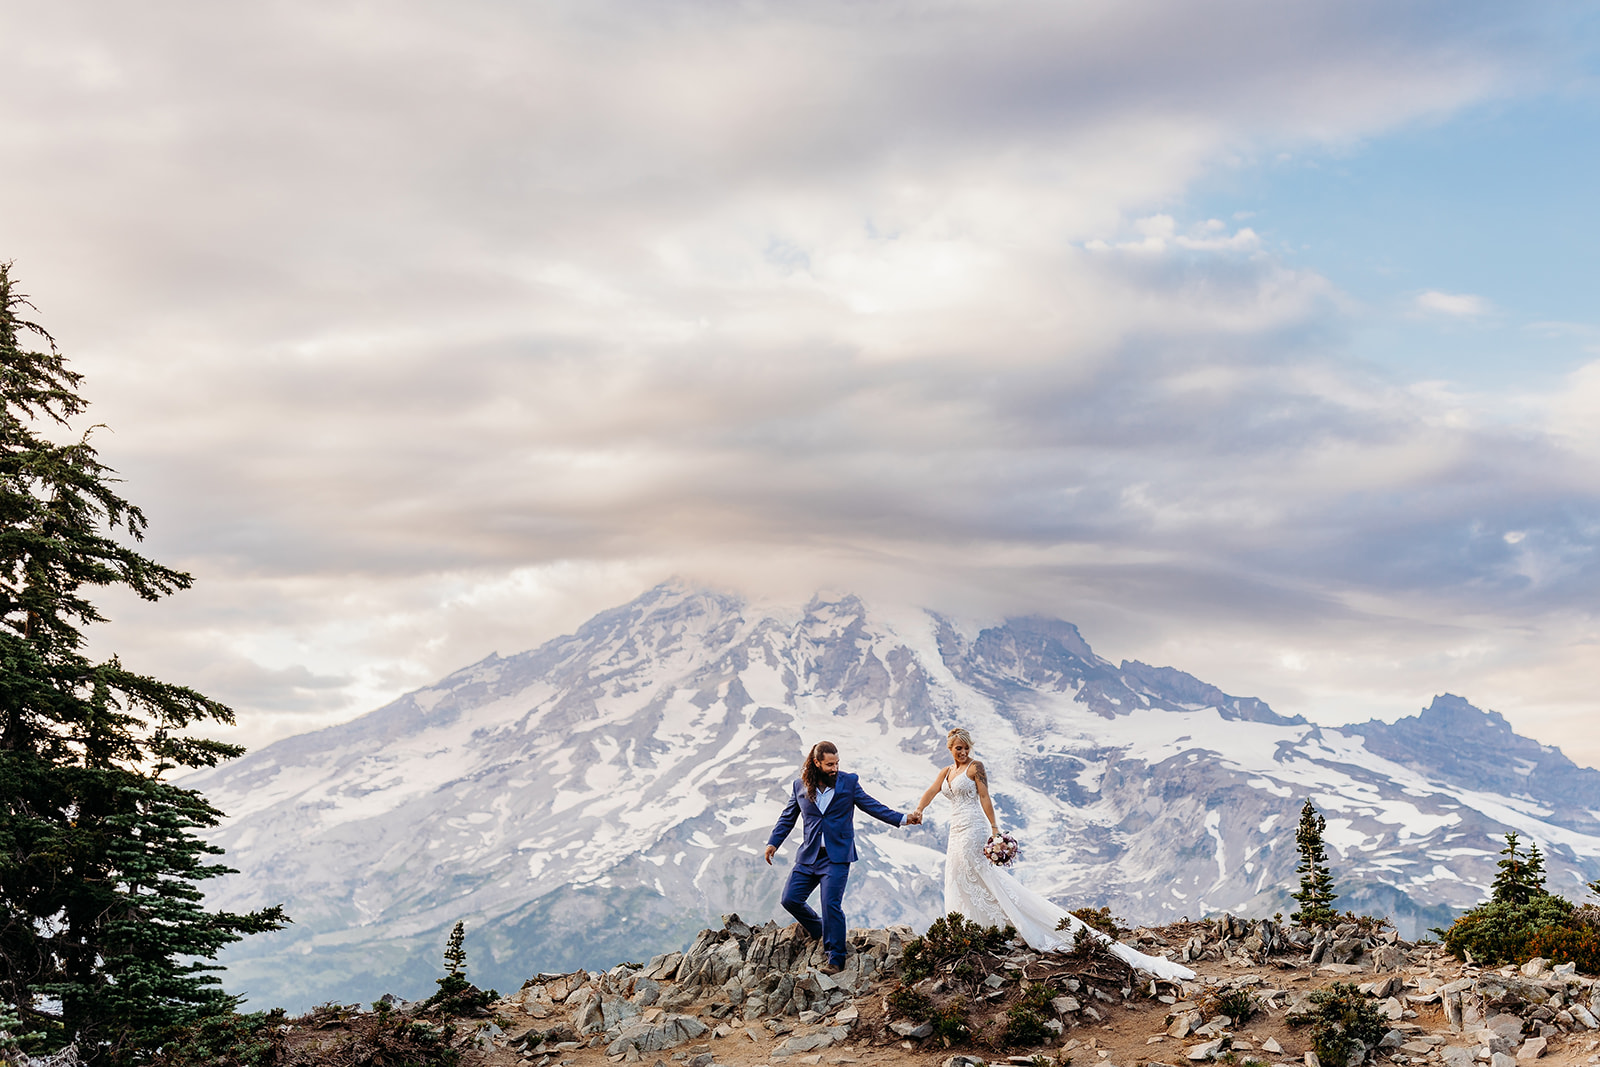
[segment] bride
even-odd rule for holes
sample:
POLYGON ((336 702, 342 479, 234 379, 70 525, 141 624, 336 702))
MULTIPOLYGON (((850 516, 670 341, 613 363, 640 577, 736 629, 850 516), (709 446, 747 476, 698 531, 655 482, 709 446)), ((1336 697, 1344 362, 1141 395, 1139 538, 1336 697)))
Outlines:
POLYGON ((1170 960, 1144 955, 1089 927, 1051 901, 1021 885, 1012 875, 990 863, 983 851, 988 836, 983 831, 985 818, 991 835, 999 833, 983 764, 971 758, 972 738, 965 729, 950 730, 946 741, 954 764, 942 769, 915 809, 918 816, 941 791, 952 803, 946 867, 944 905, 946 913, 957 912, 986 926, 1013 926, 1032 949, 1040 951, 1064 951, 1071 948, 1078 931, 1086 928, 1115 955, 1131 965, 1162 979, 1193 980, 1194 972, 1170 960), (1066 929, 1057 929, 1062 919, 1069 920, 1066 929))

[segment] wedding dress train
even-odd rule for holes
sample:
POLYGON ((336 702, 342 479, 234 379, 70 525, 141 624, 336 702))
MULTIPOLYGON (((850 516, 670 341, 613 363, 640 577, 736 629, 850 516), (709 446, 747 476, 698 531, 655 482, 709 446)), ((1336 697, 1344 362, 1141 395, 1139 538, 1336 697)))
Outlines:
POLYGON ((1024 887, 1014 876, 990 863, 982 851, 987 841, 988 824, 981 807, 975 781, 959 771, 948 776, 942 791, 952 804, 946 871, 944 901, 946 913, 956 912, 985 926, 1013 926, 1030 947, 1041 952, 1070 950, 1079 929, 1086 929, 1129 965, 1162 979, 1193 980, 1195 972, 1171 960, 1142 954, 1091 928, 1046 898, 1024 887), (1067 929, 1056 928, 1063 918, 1070 921, 1067 929))

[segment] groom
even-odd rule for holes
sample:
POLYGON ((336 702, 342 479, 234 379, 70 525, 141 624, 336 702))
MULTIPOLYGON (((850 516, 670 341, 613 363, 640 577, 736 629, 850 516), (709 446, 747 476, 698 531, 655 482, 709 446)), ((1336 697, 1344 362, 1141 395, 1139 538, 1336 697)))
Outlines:
POLYGON ((797 816, 803 816, 803 842, 782 898, 783 907, 793 915, 812 938, 823 940, 830 962, 820 970, 831 975, 841 971, 845 962, 847 929, 842 903, 851 863, 857 859, 853 815, 857 807, 873 817, 895 826, 921 823, 921 813, 903 814, 883 805, 860 789, 857 774, 840 773, 838 750, 832 742, 818 742, 807 755, 800 779, 793 783, 790 799, 778 820, 765 851, 765 860, 770 866, 775 853, 793 829, 797 816), (819 918, 806 901, 820 884, 822 891, 823 917, 819 918))

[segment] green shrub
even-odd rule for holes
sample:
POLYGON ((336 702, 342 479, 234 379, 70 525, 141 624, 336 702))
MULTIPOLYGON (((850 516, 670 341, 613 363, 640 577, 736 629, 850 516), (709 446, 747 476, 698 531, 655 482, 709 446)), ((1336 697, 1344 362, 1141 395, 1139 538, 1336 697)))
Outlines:
POLYGON ((268 1011, 245 1014, 231 1013, 209 1017, 175 1034, 166 1042, 153 1062, 158 1067, 271 1067, 279 1063, 285 1049, 285 1040, 281 1028, 285 1022, 285 1013, 281 1008, 268 1011))
POLYGON ((967 1015, 965 1001, 960 997, 954 997, 944 1007, 934 1011, 930 1020, 933 1026, 933 1037, 954 1044, 964 1042, 970 1039, 972 1034, 967 1015))
POLYGON ((1542 893, 1522 903, 1511 901, 1491 901, 1472 909, 1460 917, 1446 930, 1436 930, 1448 951, 1457 958, 1465 960, 1469 954, 1473 962, 1481 965, 1519 962, 1531 957, 1530 943, 1539 932, 1547 928, 1568 929, 1574 906, 1563 898, 1542 893))
POLYGON ((1016 934, 1015 928, 1009 925, 1003 928, 984 927, 955 912, 932 922, 926 934, 907 943, 901 962, 902 976, 909 981, 915 981, 932 974, 939 966, 956 963, 975 951, 997 955, 1016 934))
POLYGON ((1537 956, 1546 958, 1555 963, 1574 963, 1579 971, 1589 975, 1600 975, 1600 931, 1589 925, 1573 924, 1561 926, 1547 926, 1537 931, 1528 941, 1525 947, 1526 958, 1537 956))
POLYGON ((1109 949, 1103 941, 1092 933, 1090 928, 1086 926, 1078 929, 1074 937, 1073 944, 1068 954, 1076 958, 1086 960, 1103 955, 1109 955, 1109 949))
POLYGON ((1016 1003, 1008 1009, 1006 1023, 1000 1035, 1000 1043, 1006 1047, 1018 1047, 1037 1046, 1049 1040, 1053 1035, 1045 1025, 1045 1020, 1041 1012, 1025 1003, 1016 1003))
POLYGON ((1019 999, 1022 1004, 1035 1011, 1043 1012, 1058 994, 1056 990, 1047 984, 1039 982, 1032 982, 1024 989, 1019 999))
POLYGON ((934 1007, 929 997, 909 987, 902 985, 894 990, 888 997, 889 1010, 892 1015, 918 1022, 926 1021, 932 1018, 934 1007))
POLYGON ((1289 1015, 1286 1020, 1292 1026, 1310 1025, 1313 1050, 1324 1067, 1345 1067, 1357 1052, 1377 1043, 1387 1030, 1387 1021, 1378 1011, 1376 1005, 1350 983, 1334 983, 1328 987, 1312 993, 1309 999, 1313 1007, 1311 1011, 1289 1015))
MULTIPOLYGON (((1119 939, 1128 932, 1128 928, 1121 924, 1125 921, 1114 918, 1108 905, 1097 909, 1085 907, 1073 910, 1070 914, 1087 925, 1106 934, 1114 939, 1119 939)), ((1071 923, 1064 919, 1058 924, 1057 929, 1068 929, 1071 923)))
POLYGON ((1257 1013, 1259 1006, 1255 997, 1245 990, 1236 989, 1217 997, 1212 1001, 1210 1014, 1226 1015, 1237 1028, 1257 1013))

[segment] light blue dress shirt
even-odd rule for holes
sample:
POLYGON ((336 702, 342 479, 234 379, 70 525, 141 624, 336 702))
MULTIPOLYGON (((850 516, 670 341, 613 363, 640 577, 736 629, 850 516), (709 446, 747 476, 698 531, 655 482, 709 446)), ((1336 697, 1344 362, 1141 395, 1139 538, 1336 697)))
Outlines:
MULTIPOLYGON (((825 813, 835 793, 835 789, 831 787, 824 787, 817 790, 815 803, 819 811, 825 813)), ((819 828, 822 848, 826 850, 828 846, 826 837, 819 828)))

